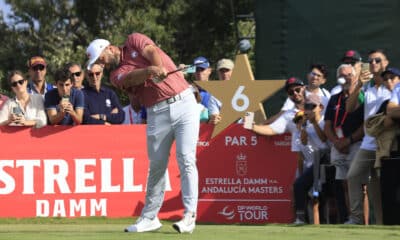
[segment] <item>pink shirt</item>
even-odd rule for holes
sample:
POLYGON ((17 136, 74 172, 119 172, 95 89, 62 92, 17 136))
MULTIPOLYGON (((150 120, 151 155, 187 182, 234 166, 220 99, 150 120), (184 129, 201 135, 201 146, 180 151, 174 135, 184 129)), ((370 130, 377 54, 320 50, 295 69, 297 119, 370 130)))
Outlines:
MULTIPOLYGON (((116 86, 121 87, 122 82, 126 75, 131 71, 137 69, 145 68, 151 65, 151 64, 142 54, 143 49, 148 45, 156 46, 154 42, 151 39, 144 35, 139 33, 134 33, 130 35, 122 48, 122 54, 120 64, 117 69, 111 72, 111 82, 116 86)), ((165 80, 157 84, 150 79, 148 79, 142 84, 134 88, 133 92, 144 106, 149 107, 159 102, 176 95, 189 87, 189 85, 180 72, 178 72, 168 76, 165 80)), ((175 70, 177 68, 171 59, 167 54, 157 47, 158 52, 160 55, 163 67, 169 72, 175 70)))

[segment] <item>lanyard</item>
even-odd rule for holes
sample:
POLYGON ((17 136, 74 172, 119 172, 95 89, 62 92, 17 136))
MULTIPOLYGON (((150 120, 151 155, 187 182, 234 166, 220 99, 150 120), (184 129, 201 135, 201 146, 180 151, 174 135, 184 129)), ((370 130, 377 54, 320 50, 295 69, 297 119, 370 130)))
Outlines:
POLYGON ((131 107, 128 108, 129 112, 130 124, 134 124, 134 121, 133 120, 131 107))
MULTIPOLYGON (((340 95, 339 97, 338 104, 336 106, 336 110, 334 124, 335 127, 339 127, 337 125, 337 123, 339 112, 341 101, 341 99, 343 95, 340 95)), ((347 116, 347 112, 346 110, 343 116, 342 120, 339 126, 342 126, 347 116)))

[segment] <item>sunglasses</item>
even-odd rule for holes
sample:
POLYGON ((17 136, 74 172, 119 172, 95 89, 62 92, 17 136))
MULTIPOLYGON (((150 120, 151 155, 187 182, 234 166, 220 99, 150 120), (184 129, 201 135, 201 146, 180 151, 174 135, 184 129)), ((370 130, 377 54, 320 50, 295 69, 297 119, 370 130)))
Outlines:
POLYGON ((201 72, 205 70, 205 68, 197 67, 196 70, 196 72, 201 72))
POLYGON ((16 87, 18 84, 22 86, 24 84, 25 80, 26 79, 22 79, 20 80, 19 80, 11 82, 11 86, 14 87, 16 87))
POLYGON ((311 103, 307 103, 304 105, 304 109, 307 110, 312 110, 316 108, 318 106, 315 104, 311 103))
POLYGON ((46 68, 45 67, 44 65, 37 65, 31 68, 35 71, 39 71, 38 70, 42 71, 46 68))
POLYGON ((378 57, 376 58, 369 58, 368 61, 370 64, 374 62, 374 60, 376 64, 377 64, 381 63, 382 59, 378 57))
POLYGON ((71 75, 76 77, 80 77, 82 72, 81 71, 77 72, 71 73, 71 75))
POLYGON ((102 73, 100 72, 93 72, 95 73, 92 72, 87 74, 89 75, 88 76, 90 77, 94 77, 94 75, 98 76, 102 73))
POLYGON ((295 88, 290 90, 287 91, 289 92, 287 92, 289 96, 293 96, 295 92, 298 94, 300 93, 302 88, 300 86, 299 88, 295 88))
POLYGON ((315 72, 310 72, 310 74, 312 77, 316 77, 320 78, 324 75, 320 74, 319 74, 315 72))

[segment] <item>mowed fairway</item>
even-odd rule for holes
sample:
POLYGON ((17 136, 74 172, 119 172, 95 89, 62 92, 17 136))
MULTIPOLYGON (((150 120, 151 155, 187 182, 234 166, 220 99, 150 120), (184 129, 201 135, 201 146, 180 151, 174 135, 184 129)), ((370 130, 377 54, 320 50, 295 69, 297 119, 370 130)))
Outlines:
POLYGON ((238 239, 242 240, 257 239, 277 239, 281 240, 292 239, 321 240, 327 239, 344 240, 350 239, 375 240, 379 240, 400 239, 400 226, 361 226, 327 225, 316 226, 310 225, 299 226, 279 224, 257 225, 212 225, 204 224, 198 225, 193 234, 178 234, 171 227, 172 223, 167 221, 163 221, 163 227, 159 230, 155 232, 135 234, 123 232, 124 227, 132 223, 133 219, 83 218, 72 219, 50 218, 37 218, 33 219, 0 219, 0 239, 9 240, 17 239, 22 240, 34 239, 43 240, 62 240, 66 239, 71 240, 112 239, 140 239, 144 240, 165 239, 200 239, 211 240, 220 239, 225 240, 238 239))

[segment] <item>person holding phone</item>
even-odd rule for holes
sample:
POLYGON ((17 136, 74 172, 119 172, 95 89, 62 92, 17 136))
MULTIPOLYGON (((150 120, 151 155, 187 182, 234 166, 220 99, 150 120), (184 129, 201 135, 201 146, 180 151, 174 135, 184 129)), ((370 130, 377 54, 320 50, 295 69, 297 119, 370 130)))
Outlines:
POLYGON ((81 90, 72 87, 71 74, 68 69, 58 69, 55 74, 55 79, 57 88, 50 91, 46 93, 45 98, 45 106, 49 120, 51 125, 77 125, 81 124, 83 119, 84 103, 84 96, 81 90))
MULTIPOLYGON (((380 196, 380 181, 379 174, 374 167, 377 147, 375 138, 366 133, 363 138, 360 148, 353 159, 348 172, 347 177, 349 188, 350 211, 351 213, 349 219, 346 223, 351 224, 364 224, 363 200, 364 196, 362 186, 368 184, 368 197, 372 200, 374 208, 374 213, 376 224, 383 224, 382 209, 382 204, 380 196)), ((376 49, 369 52, 368 57, 368 61, 370 65, 370 69, 361 73, 360 77, 355 85, 355 90, 350 95, 346 103, 346 111, 350 113, 362 104, 364 104, 364 121, 377 112, 384 101, 390 99, 391 95, 391 91, 384 86, 382 74, 390 63, 383 49, 376 49), (373 77, 371 82, 370 78, 371 73, 373 77), (359 97, 361 92, 362 98, 359 97)))
POLYGON ((47 120, 46 115, 44 109, 43 98, 39 95, 30 95, 27 90, 27 80, 24 75, 21 71, 16 70, 9 73, 8 81, 14 94, 15 94, 15 98, 9 98, 5 103, 0 113, 0 125, 23 126, 34 126, 38 128, 47 125, 47 120))

